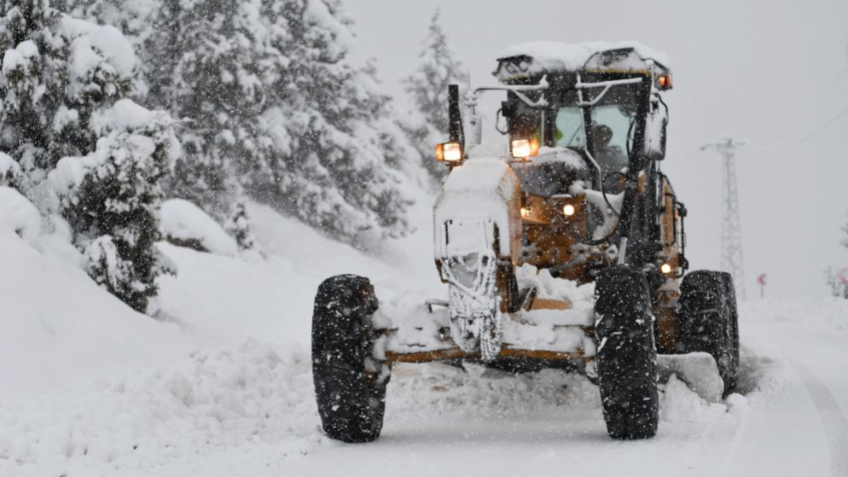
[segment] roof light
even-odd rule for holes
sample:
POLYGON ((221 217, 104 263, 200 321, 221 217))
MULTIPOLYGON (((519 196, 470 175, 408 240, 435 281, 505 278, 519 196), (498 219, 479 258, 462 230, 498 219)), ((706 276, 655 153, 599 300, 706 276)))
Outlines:
POLYGON ((538 140, 534 138, 530 139, 516 139, 511 141, 511 156, 516 159, 525 160, 530 157, 538 155, 540 146, 538 140))

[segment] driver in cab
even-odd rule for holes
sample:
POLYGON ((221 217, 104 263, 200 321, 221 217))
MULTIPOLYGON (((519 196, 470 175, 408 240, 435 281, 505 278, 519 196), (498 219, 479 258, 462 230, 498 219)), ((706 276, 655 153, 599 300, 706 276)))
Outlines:
POLYGON ((593 126, 593 134, 592 138, 594 149, 595 159, 601 169, 602 178, 606 179, 609 174, 616 173, 627 167, 629 162, 626 154, 617 146, 611 146, 611 142, 613 138, 613 132, 611 128, 603 124, 594 123, 593 126))

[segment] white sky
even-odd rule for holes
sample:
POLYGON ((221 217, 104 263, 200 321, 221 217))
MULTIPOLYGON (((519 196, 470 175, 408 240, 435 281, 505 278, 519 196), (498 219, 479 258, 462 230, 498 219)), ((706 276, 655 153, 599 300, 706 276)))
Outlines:
POLYGON ((492 84, 496 54, 510 44, 539 40, 572 42, 636 40, 671 55, 676 89, 665 96, 670 109, 669 153, 663 166, 689 210, 687 255, 693 268, 718 268, 720 257, 719 241, 722 209, 720 156, 697 151, 701 145, 729 134, 753 146, 740 151, 737 160, 745 259, 746 287, 750 300, 758 297, 757 274, 768 273, 770 297, 820 296, 825 293, 821 271, 828 263, 848 268, 848 250, 838 245, 841 226, 848 222, 848 112, 824 131, 802 144, 781 148, 815 131, 848 106, 848 73, 840 76, 848 67, 848 2, 835 0, 777 1, 716 0, 693 2, 654 0, 594 0, 590 1, 532 0, 513 1, 427 0, 404 2, 389 0, 344 0, 347 13, 356 22, 357 58, 375 57, 387 92, 398 98, 403 95, 399 80, 414 69, 433 9, 441 7, 442 24, 458 57, 469 67, 474 85, 492 84))

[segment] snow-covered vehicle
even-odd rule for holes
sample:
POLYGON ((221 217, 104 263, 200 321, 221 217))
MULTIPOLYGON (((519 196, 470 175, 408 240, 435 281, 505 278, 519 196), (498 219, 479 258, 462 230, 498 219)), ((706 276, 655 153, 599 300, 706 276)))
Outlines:
POLYGON ((436 157, 451 167, 435 206, 435 261, 442 281, 448 285, 448 299, 407 306, 392 303, 381 307, 368 279, 350 275, 331 277, 318 288, 313 317, 313 372, 319 411, 326 434, 335 439, 356 443, 376 439, 380 434, 391 365, 398 362, 471 361, 507 369, 528 370, 556 366, 580 372, 599 385, 607 431, 612 438, 635 439, 655 436, 658 422, 658 368, 667 367, 695 387, 718 389, 718 397, 735 387, 739 353, 736 302, 730 275, 722 272, 699 271, 686 274, 684 219, 686 211, 660 166, 665 157, 668 110, 661 96, 673 86, 666 58, 639 44, 583 44, 532 43, 513 46, 500 56, 495 74, 501 85, 476 89, 467 93, 465 120, 461 116, 458 86, 449 87, 450 141, 437 146, 436 157), (482 143, 481 121, 476 112, 478 97, 484 90, 506 93, 499 112, 498 131, 509 136, 508 147, 482 143))

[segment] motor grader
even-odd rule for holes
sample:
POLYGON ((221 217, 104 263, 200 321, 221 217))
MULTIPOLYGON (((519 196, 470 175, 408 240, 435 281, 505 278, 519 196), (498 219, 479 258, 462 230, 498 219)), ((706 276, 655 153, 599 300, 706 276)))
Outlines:
POLYGON ((315 301, 312 340, 313 374, 320 417, 327 436, 347 442, 365 442, 378 438, 382 427, 386 389, 393 363, 472 362, 516 371, 558 367, 582 373, 598 385, 608 434, 617 440, 654 437, 658 424, 658 374, 662 368, 678 373, 691 386, 718 389, 718 397, 735 387, 739 354, 736 300, 730 275, 706 270, 686 273, 684 218, 687 210, 660 166, 665 159, 668 110, 662 96, 672 89, 672 75, 665 57, 640 44, 583 44, 531 43, 514 46, 500 55, 494 74, 500 84, 467 91, 463 116, 458 86, 450 85, 448 99, 450 138, 436 147, 436 159, 450 168, 434 207, 435 266, 447 290, 447 298, 414 305, 380 304, 368 278, 349 275, 331 277, 320 285, 315 301), (484 141, 478 102, 483 94, 502 94, 494 129, 507 139, 484 141))

